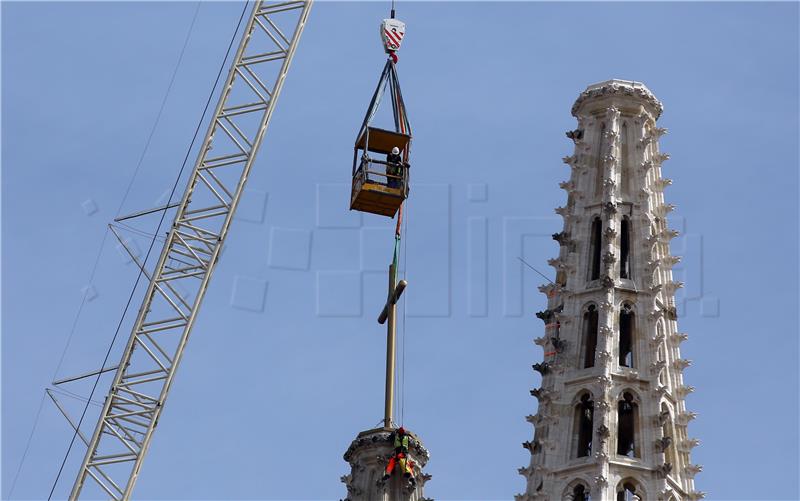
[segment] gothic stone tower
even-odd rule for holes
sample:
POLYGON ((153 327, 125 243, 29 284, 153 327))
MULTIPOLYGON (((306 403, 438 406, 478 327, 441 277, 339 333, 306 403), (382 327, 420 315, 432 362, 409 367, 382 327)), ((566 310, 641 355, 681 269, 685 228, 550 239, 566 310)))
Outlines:
POLYGON ((548 309, 536 315, 545 322, 545 336, 534 341, 544 349, 544 361, 533 366, 542 376, 542 386, 530 392, 538 401, 538 413, 527 418, 535 427, 534 440, 523 444, 531 453, 530 465, 519 470, 527 480, 526 493, 516 496, 517 501, 548 500, 653 500, 678 501, 702 499, 704 493, 695 491, 693 478, 702 468, 691 463, 690 452, 699 442, 687 436, 687 423, 696 416, 686 410, 684 399, 694 388, 684 385, 682 372, 691 362, 680 357, 679 344, 687 338, 677 330, 674 291, 683 285, 673 280, 671 268, 679 259, 670 255, 670 241, 678 232, 668 229, 666 216, 674 207, 664 202, 663 190, 671 181, 661 177, 661 163, 669 157, 659 151, 658 138, 667 131, 655 125, 663 106, 644 85, 628 81, 612 80, 589 86, 571 107, 579 128, 566 134, 575 142, 574 154, 563 159, 571 168, 570 180, 560 185, 568 194, 566 206, 555 209, 564 219, 563 231, 552 237, 561 245, 558 257, 549 262, 557 271, 556 283, 539 288, 548 296, 548 309))

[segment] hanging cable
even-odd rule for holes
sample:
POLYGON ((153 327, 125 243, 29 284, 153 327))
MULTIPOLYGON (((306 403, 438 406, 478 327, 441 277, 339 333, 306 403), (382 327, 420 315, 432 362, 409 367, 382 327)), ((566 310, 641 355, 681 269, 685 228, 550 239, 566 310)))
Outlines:
POLYGON ((33 438, 38 425, 40 415, 42 410, 46 395, 46 392, 43 390, 42 398, 35 416, 34 422, 19 464, 6 498, 11 499, 18 479, 29 450, 33 438))
POLYGON ((61 395, 67 397, 86 403, 87 402, 98 407, 102 407, 103 402, 88 399, 79 395, 79 394, 73 392, 62 388, 50 388, 49 391, 55 394, 61 395))
MULTIPOLYGON (((228 59, 248 6, 245 1, 239 20, 231 38, 230 42, 210 93, 179 171, 171 190, 167 203, 168 206, 171 202, 183 173, 209 107, 228 59)), ((105 367, 121 328, 123 322, 144 272, 144 268, 151 253, 166 215, 166 211, 162 211, 160 220, 149 246, 134 284, 103 361, 100 367, 105 367)), ((48 496, 48 501, 51 500, 54 492, 74 443, 89 406, 90 402, 87 401, 59 469, 48 496)), ((98 374, 91 390, 88 400, 91 401, 102 374, 98 374)), ((192 27, 197 16, 197 9, 192 22, 192 27)), ((199 11, 200 2, 197 7, 199 11)))
POLYGON ((151 238, 155 237, 161 242, 166 242, 166 236, 163 236, 149 232, 140 229, 130 225, 123 222, 119 222, 117 223, 113 223, 109 226, 112 226, 121 229, 142 237, 151 238))
POLYGON ((87 286, 84 288, 79 307, 74 318, 65 344, 53 374, 52 380, 56 380, 64 361, 68 350, 77 328, 78 323, 85 305, 95 277, 96 273, 108 236, 109 231, 107 227, 102 238, 101 244, 91 269, 87 286))
MULTIPOLYGON (((143 163, 161 119, 176 79, 177 74, 183 60, 190 37, 194 27, 201 4, 198 2, 181 50, 152 127, 148 135, 143 149, 135 166, 134 170, 114 217, 118 217, 131 191, 143 163)), ((56 379, 72 340, 89 291, 89 287, 85 290, 65 345, 53 376, 56 379)), ((109 229, 106 227, 95 262, 90 273, 89 285, 93 282, 96 270, 107 240, 109 229)))
POLYGON ((180 66, 182 61, 201 6, 201 2, 198 2, 188 31, 174 70, 171 77, 166 91, 161 103, 154 123, 146 140, 145 146, 139 158, 130 181, 128 185, 115 215, 115 217, 119 217, 122 209, 130 193, 135 180, 144 161, 145 157, 159 124, 175 81, 180 66))
POLYGON ((518 256, 517 259, 535 272, 544 278, 553 285, 554 283, 552 280, 528 263, 521 257, 518 256))
MULTIPOLYGON (((405 392, 405 357, 407 337, 406 336, 407 312, 407 298, 403 302, 403 311, 402 315, 403 319, 402 333, 401 360, 402 385, 401 402, 401 426, 404 422, 405 392)), ((403 233, 405 237, 403 243, 403 276, 404 280, 408 281, 408 264, 407 260, 408 238, 408 224, 409 216, 408 211, 406 212, 403 233)), ((403 205, 408 206, 408 200, 403 205)))

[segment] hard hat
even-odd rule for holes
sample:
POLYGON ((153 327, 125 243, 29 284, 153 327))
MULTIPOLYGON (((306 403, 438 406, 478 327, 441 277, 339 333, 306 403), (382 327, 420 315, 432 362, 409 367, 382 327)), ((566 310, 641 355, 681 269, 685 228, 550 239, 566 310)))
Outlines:
POLYGON ((398 147, 393 147, 391 151, 392 154, 397 155, 398 155, 400 151, 398 147))
POLYGON ((405 432, 405 431, 403 427, 402 426, 397 430, 401 435, 406 433, 405 432))

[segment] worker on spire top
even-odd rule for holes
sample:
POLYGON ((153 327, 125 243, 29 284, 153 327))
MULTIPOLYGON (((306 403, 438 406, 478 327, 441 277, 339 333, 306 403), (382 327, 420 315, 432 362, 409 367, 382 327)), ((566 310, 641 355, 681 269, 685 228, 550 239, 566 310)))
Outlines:
POLYGON ((381 480, 384 481, 388 480, 393 473, 395 468, 399 466, 405 478, 409 479, 412 484, 415 484, 415 479, 413 473, 414 461, 408 458, 409 444, 409 437, 402 426, 392 433, 392 438, 394 445, 394 451, 386 467, 384 475, 381 480))

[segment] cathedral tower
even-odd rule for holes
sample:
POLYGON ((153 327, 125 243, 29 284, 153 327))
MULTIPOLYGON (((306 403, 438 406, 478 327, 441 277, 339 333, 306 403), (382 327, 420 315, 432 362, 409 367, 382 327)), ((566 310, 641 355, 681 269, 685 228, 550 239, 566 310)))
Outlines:
POLYGON ((534 439, 522 445, 531 452, 530 465, 519 470, 527 482, 525 493, 517 496, 517 501, 648 500, 680 501, 701 499, 704 493, 695 491, 693 478, 702 468, 690 462, 690 452, 699 442, 687 435, 687 424, 696 416, 685 409, 684 397, 694 389, 684 384, 683 371, 691 362, 680 357, 679 346, 687 336, 678 332, 674 293, 682 284, 673 280, 671 268, 680 259, 670 255, 670 242, 678 233, 668 228, 666 219, 673 206, 664 202, 663 189, 672 182, 661 176, 661 165, 669 156, 659 152, 659 137, 667 131, 655 125, 663 106, 643 84, 628 81, 612 80, 589 86, 571 107, 579 127, 566 135, 575 142, 574 154, 562 160, 571 167, 571 178, 560 185, 568 194, 566 205, 555 210, 564 220, 563 231, 552 236, 560 245, 559 256, 549 262, 556 270, 556 282, 539 288, 548 298, 547 310, 536 314, 545 323, 545 335, 534 341, 544 349, 544 360, 532 367, 542 375, 541 387, 530 392, 538 401, 538 413, 527 418, 535 427, 534 439))

